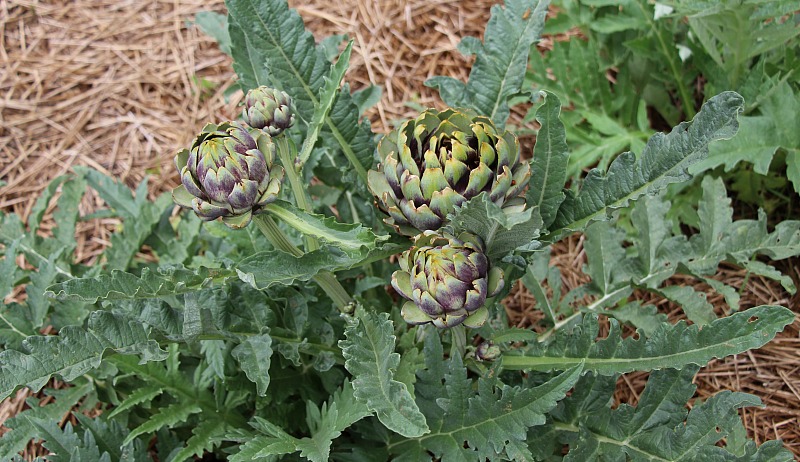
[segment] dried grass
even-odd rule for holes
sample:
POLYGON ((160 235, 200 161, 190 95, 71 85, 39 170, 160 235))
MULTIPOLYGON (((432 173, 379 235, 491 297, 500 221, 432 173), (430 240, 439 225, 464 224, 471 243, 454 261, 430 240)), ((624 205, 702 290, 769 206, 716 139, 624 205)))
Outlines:
MULTIPOLYGON (((208 37, 185 23, 201 10, 225 10, 221 0, 9 0, 0 3, 0 179, 8 184, 0 190, 0 209, 27 217, 43 186, 75 165, 88 165, 134 186, 148 174, 153 175, 149 193, 154 196, 178 184, 170 159, 207 121, 233 118, 237 115, 236 97, 226 103, 222 95, 235 82, 229 61, 208 37)), ((310 1, 289 1, 301 14, 318 39, 327 35, 346 33, 356 41, 347 80, 355 90, 374 82, 384 87, 380 103, 367 114, 377 131, 386 132, 398 121, 417 112, 404 104, 407 100, 422 106, 441 106, 433 91, 422 84, 432 74, 465 78, 471 61, 454 50, 463 35, 481 35, 493 1, 370 0, 310 1)), ((800 455, 800 362, 797 354, 800 338, 797 321, 765 348, 709 364, 697 377, 700 397, 728 388, 758 394, 767 407, 742 412, 747 428, 758 441, 780 437, 800 455)), ((98 220, 79 224, 76 261, 89 262, 102 251, 117 223, 113 220, 98 220)), ((553 259, 563 270, 565 287, 573 287, 582 281, 583 253, 579 237, 558 245, 553 259)), ((785 303, 797 311, 797 299, 791 299, 773 282, 749 277, 742 305, 785 303)), ((538 317, 531 295, 518 289, 506 300, 510 314, 521 325, 531 325, 538 317)), ((618 399, 637 399, 647 374, 630 374, 622 380, 618 399)), ((27 393, 22 391, 0 404, 0 422, 22 410, 27 393)), ((717 276, 737 287, 745 278, 741 271, 724 269, 717 276)), ((98 198, 89 194, 82 205, 84 214, 102 205, 98 198)), ((721 301, 709 295, 714 304, 721 301)))

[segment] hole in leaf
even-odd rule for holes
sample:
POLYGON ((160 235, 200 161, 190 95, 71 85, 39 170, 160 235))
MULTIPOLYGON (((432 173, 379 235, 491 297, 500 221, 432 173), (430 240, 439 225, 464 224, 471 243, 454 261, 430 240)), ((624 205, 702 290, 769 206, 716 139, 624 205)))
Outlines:
POLYGON ((759 319, 758 316, 752 316, 748 319, 748 323, 752 323, 757 321, 759 319))

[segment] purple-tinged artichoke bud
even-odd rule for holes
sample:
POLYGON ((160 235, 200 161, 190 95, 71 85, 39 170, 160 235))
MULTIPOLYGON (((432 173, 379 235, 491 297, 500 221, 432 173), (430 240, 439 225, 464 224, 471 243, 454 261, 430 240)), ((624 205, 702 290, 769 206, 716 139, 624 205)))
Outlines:
POLYGON ((393 273, 391 282, 396 291, 407 300, 402 308, 402 316, 408 323, 416 325, 431 323, 440 328, 447 328, 462 324, 468 327, 480 327, 488 317, 488 310, 485 305, 487 298, 497 295, 504 285, 502 269, 489 267, 489 259, 485 256, 483 241, 477 236, 464 233, 457 238, 451 235, 427 231, 415 238, 414 246, 402 254, 399 261, 401 269, 393 273))
POLYGON ((236 229, 244 227, 251 221, 252 215, 261 212, 262 207, 277 199, 284 173, 283 167, 275 163, 276 147, 268 135, 258 132, 255 139, 243 125, 233 122, 227 122, 220 125, 208 124, 195 139, 190 149, 179 151, 175 157, 176 166, 180 172, 182 185, 173 190, 173 200, 182 207, 190 208, 203 220, 210 221, 221 217, 223 222, 230 227, 236 229))
POLYGON ((500 348, 491 341, 485 341, 480 344, 476 349, 475 354, 476 358, 481 361, 494 361, 500 356, 501 352, 500 348))
POLYGON ((246 124, 254 128, 262 130, 270 136, 277 136, 294 124, 295 118, 291 97, 287 93, 264 86, 249 90, 244 100, 243 118, 246 124))
POLYGON ((485 191, 494 203, 501 207, 525 205, 523 192, 531 175, 528 163, 520 161, 520 147, 517 138, 510 132, 497 130, 489 119, 453 109, 440 112, 431 108, 415 119, 407 121, 380 141, 378 147, 380 162, 377 171, 371 170, 368 174, 368 186, 377 199, 378 206, 390 216, 383 220, 404 235, 413 236, 422 231, 440 229, 446 222, 446 217, 465 202, 485 191))

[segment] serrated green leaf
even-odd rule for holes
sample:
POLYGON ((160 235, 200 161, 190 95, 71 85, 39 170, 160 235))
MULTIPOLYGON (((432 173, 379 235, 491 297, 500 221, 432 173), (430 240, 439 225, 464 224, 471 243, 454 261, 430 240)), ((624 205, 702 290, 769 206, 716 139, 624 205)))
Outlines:
POLYGON ((0 398, 5 398, 20 386, 27 386, 37 392, 55 374, 67 381, 71 381, 99 365, 105 352, 110 350, 119 354, 132 355, 139 355, 141 361, 159 361, 166 358, 166 352, 160 349, 158 342, 149 338, 149 329, 138 322, 107 312, 97 311, 90 315, 87 328, 69 326, 62 329, 58 336, 32 336, 23 341, 21 349, 0 352, 0 398))
POLYGON ((322 271, 340 271, 356 267, 373 261, 377 261, 402 251, 407 245, 401 245, 393 243, 388 243, 383 246, 372 250, 362 249, 361 253, 350 256, 337 247, 325 246, 318 250, 306 253, 299 257, 277 250, 259 252, 240 261, 235 267, 240 279, 256 289, 263 289, 276 285, 291 285, 296 282, 309 281, 322 271))
POLYGON ((704 326, 717 318, 714 312, 713 307, 706 299, 706 294, 695 290, 691 287, 687 286, 666 286, 657 291, 668 299, 680 305, 690 321, 700 326, 704 326))
POLYGON ((248 337, 233 349, 231 353, 234 358, 239 362, 241 368, 245 373, 248 379, 256 384, 256 389, 259 396, 266 396, 266 392, 270 382, 269 369, 271 363, 272 349, 272 340, 268 333, 264 333, 259 335, 248 337))
POLYGON ((360 255, 369 250, 374 249, 377 244, 389 239, 388 235, 379 236, 374 234, 372 230, 360 224, 350 224, 340 223, 334 218, 316 214, 307 213, 283 201, 278 201, 264 207, 269 213, 282 220, 305 236, 312 236, 322 241, 338 248, 349 255, 354 256, 360 255))
POLYGON ((218 438, 222 436, 226 430, 226 426, 224 421, 216 419, 207 419, 192 429, 192 436, 186 441, 186 446, 173 456, 169 462, 182 462, 191 457, 195 456, 202 457, 205 451, 212 452, 219 444, 218 438))
MULTIPOLYGON (((356 399, 353 386, 347 379, 341 389, 336 391, 329 402, 323 404, 319 411, 314 410, 319 413, 319 418, 311 425, 313 437, 298 440, 296 446, 302 456, 313 462, 325 462, 329 460, 330 450, 332 442, 340 436, 342 432, 354 423, 372 414, 366 405, 356 399)), ((309 403, 309 410, 314 406, 309 403)))
MULTIPOLYGON (((304 24, 297 12, 288 8, 285 0, 227 0, 229 27, 233 48, 234 67, 245 90, 264 84, 285 91, 293 97, 298 117, 303 125, 307 125, 312 119, 325 76, 329 75, 331 64, 326 57, 324 48, 315 46, 313 35, 304 28, 304 24)), ((329 114, 325 119, 326 129, 361 178, 366 184, 366 170, 372 167, 374 144, 368 121, 359 121, 360 112, 349 93, 349 88, 346 84, 338 95, 329 114)))
POLYGON ((762 405, 756 397, 742 393, 720 392, 686 412, 686 402, 691 399, 696 388, 692 380, 699 367, 688 367, 682 370, 668 369, 652 372, 636 407, 624 403, 610 410, 616 377, 599 377, 589 374, 579 381, 573 394, 564 400, 552 414, 554 422, 551 428, 553 440, 569 441, 570 450, 564 461, 583 461, 588 454, 602 455, 603 460, 664 461, 703 461, 710 460, 741 461, 792 460, 790 453, 779 445, 766 444, 757 450, 752 442, 745 445, 746 456, 734 453, 730 443, 726 447, 715 446, 718 441, 735 433, 744 431, 738 412, 741 407, 762 405))
POLYGON ((504 127, 510 113, 508 99, 521 91, 531 45, 538 41, 543 28, 549 2, 545 0, 507 0, 504 8, 498 5, 494 6, 485 32, 483 46, 479 49, 473 40, 470 50, 477 55, 466 85, 448 77, 435 77, 424 82, 427 86, 438 88, 446 104, 453 107, 464 106, 472 108, 479 113, 488 117, 500 128, 504 127))
POLYGON ((350 320, 345 331, 346 340, 340 340, 339 344, 345 359, 345 367, 354 376, 353 385, 355 397, 369 408, 388 429, 408 437, 416 437, 427 433, 429 429, 425 422, 425 418, 417 406, 406 385, 393 379, 393 375, 400 362, 400 356, 394 352, 395 342, 392 323, 385 312, 381 314, 365 312, 362 308, 357 308, 356 317, 350 320))
POLYGON ((330 400, 318 408, 312 402, 307 402, 307 418, 312 435, 311 437, 295 438, 265 419, 257 417, 249 423, 262 435, 250 437, 246 443, 240 446, 239 452, 230 458, 230 462, 249 462, 260 458, 288 454, 299 451, 302 456, 313 462, 324 462, 329 460, 330 450, 333 441, 346 429, 359 420, 371 414, 365 405, 356 400, 351 383, 345 380, 341 388, 334 392, 330 400))
MULTIPOLYGON (((800 133, 797 129, 800 124, 800 94, 796 93, 788 82, 781 82, 761 107, 761 115, 742 117, 740 132, 730 140, 714 143, 710 147, 710 152, 708 158, 690 168, 690 173, 695 174, 712 169, 718 166, 724 166, 725 171, 730 171, 740 162, 752 163, 755 172, 763 175, 767 173, 774 155, 781 149, 789 153, 787 157, 787 173, 792 173, 790 178, 795 178, 794 171, 799 167, 794 163, 800 146, 800 133)), ((795 190, 800 190, 800 183, 793 182, 795 190)))
POLYGON ((509 209, 502 209, 491 201, 486 193, 481 193, 447 216, 449 221, 447 228, 456 234, 465 231, 472 233, 481 237, 486 244, 486 255, 492 259, 498 259, 521 246, 538 247, 537 239, 542 226, 542 221, 537 209, 530 208, 522 212, 509 209))
POLYGON ((564 125, 560 122, 561 102, 555 94, 543 90, 544 102, 537 110, 536 117, 541 126, 537 134, 532 160, 530 161, 531 173, 527 195, 527 204, 531 207, 537 207, 542 217, 544 229, 549 227, 555 219, 559 206, 563 202, 565 195, 562 190, 566 181, 569 156, 564 125))
MULTIPOLYGON (((513 458, 517 460, 532 460, 531 454, 524 444, 528 428, 543 424, 546 420, 545 416, 577 381, 581 374, 581 366, 570 369, 537 387, 525 388, 500 385, 496 389, 489 379, 480 379, 477 395, 459 357, 453 357, 448 362, 448 369, 444 376, 444 386, 439 382, 426 385, 441 388, 440 397, 425 410, 429 417, 439 414, 430 433, 418 438, 391 441, 389 451, 395 456, 392 460, 403 461, 419 460, 427 454, 432 454, 444 462, 461 461, 501 460, 513 458)), ((432 361, 442 361, 440 356, 432 361)))
POLYGON ((82 399, 93 390, 93 386, 89 381, 74 382, 71 387, 61 390, 46 390, 47 394, 52 395, 55 399, 43 406, 39 406, 40 400, 33 398, 26 400, 29 407, 10 418, 2 424, 10 430, 4 433, 0 439, 0 459, 9 460, 27 446, 35 432, 33 421, 52 422, 59 420, 82 399), (31 419, 25 418, 30 415, 31 419))
MULTIPOLYGON (((324 80, 324 84, 320 89, 318 100, 301 149, 297 157, 296 164, 302 167, 308 160, 321 130, 330 111, 338 92, 342 80, 349 66, 349 62, 352 49, 353 42, 351 39, 347 46, 340 56, 336 63, 330 69, 330 73, 324 80)), ((293 166, 286 166, 286 168, 293 168, 293 166)))
POLYGON ((177 402, 169 406, 160 409, 156 414, 151 416, 148 420, 131 431, 123 442, 125 446, 141 435, 154 432, 161 428, 168 427, 184 422, 193 414, 199 413, 202 409, 196 403, 189 401, 184 402, 177 402))
POLYGON ((128 300, 152 298, 193 292, 209 287, 215 280, 223 280, 236 274, 232 270, 222 269, 211 269, 203 267, 195 270, 177 266, 162 268, 152 271, 148 268, 144 268, 140 276, 116 270, 91 278, 77 278, 49 286, 45 295, 58 300, 70 300, 94 303, 100 300, 128 300))
POLYGON ((54 462, 65 462, 73 460, 71 455, 74 449, 81 446, 81 441, 77 434, 73 430, 72 424, 68 422, 63 430, 59 426, 57 422, 52 420, 44 420, 29 416, 24 416, 36 430, 43 440, 43 446, 51 452, 47 459, 54 462))
POLYGON ((108 418, 111 419, 123 412, 128 410, 140 404, 148 402, 163 393, 164 389, 159 386, 151 385, 138 388, 134 391, 118 405, 111 410, 108 414, 108 418))
POLYGON ((607 220, 614 210, 624 207, 645 194, 655 194, 671 183, 683 181, 691 177, 685 170, 691 165, 706 157, 709 143, 715 140, 730 138, 735 134, 738 127, 737 116, 743 109, 743 99, 735 92, 725 92, 708 100, 692 122, 681 123, 668 134, 661 133, 652 136, 638 160, 632 153, 623 153, 613 161, 606 174, 595 169, 590 171, 578 193, 568 192, 567 197, 560 207, 554 226, 547 240, 553 240, 569 232, 582 230, 593 221, 607 220))
POLYGON ((672 367, 683 367, 690 364, 704 365, 712 359, 740 353, 764 345, 794 319, 793 313, 784 307, 764 305, 715 320, 701 329, 694 325, 688 325, 682 321, 674 325, 662 325, 648 338, 622 338, 619 326, 614 320, 608 337, 596 341, 598 333, 597 317, 593 315, 585 317, 582 324, 571 333, 556 332, 553 341, 546 345, 533 343, 524 348, 522 355, 508 353, 503 355, 503 368, 515 370, 535 370, 542 371, 563 370, 583 362, 585 370, 605 375, 628 372, 635 370, 655 370, 672 367))

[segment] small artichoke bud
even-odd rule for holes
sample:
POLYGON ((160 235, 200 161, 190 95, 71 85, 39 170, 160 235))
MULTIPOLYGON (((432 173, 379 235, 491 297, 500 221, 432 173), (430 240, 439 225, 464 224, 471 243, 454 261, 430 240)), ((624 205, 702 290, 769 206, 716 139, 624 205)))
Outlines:
POLYGON ((220 125, 209 124, 195 139, 190 149, 184 149, 175 156, 175 163, 181 175, 182 185, 173 190, 173 200, 182 207, 190 208, 203 220, 210 221, 221 217, 224 223, 234 229, 242 228, 250 222, 253 214, 261 212, 261 208, 277 199, 284 173, 283 167, 275 163, 276 149, 269 136, 259 132, 256 140, 241 123, 227 122, 220 125))
POLYGON ((446 222, 446 217, 467 201, 485 191, 491 200, 500 207, 525 206, 524 191, 531 174, 528 163, 520 160, 520 148, 518 140, 512 133, 498 130, 489 119, 453 109, 440 112, 430 108, 415 119, 407 121, 380 141, 377 149, 380 163, 377 169, 368 172, 368 186, 377 199, 378 206, 390 216, 383 220, 403 235, 414 236, 423 231, 440 229, 446 222))
POLYGON ((500 348, 491 341, 485 341, 476 347, 475 355, 478 360, 487 362, 496 360, 500 356, 501 352, 500 348))
POLYGON ((243 118, 246 124, 254 128, 262 130, 270 136, 277 136, 294 124, 295 118, 291 97, 287 93, 264 86, 249 90, 244 100, 243 118))
POLYGON ((440 328, 447 328, 462 324, 468 327, 480 327, 488 317, 488 310, 485 305, 486 299, 497 295, 503 287, 503 272, 498 268, 489 268, 489 262, 484 253, 484 244, 478 236, 464 233, 457 238, 451 235, 427 231, 416 238, 414 246, 402 254, 399 260, 401 269, 392 274, 392 285, 399 294, 409 300, 403 305, 401 314, 408 323, 417 325, 431 323, 440 328))

